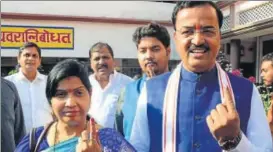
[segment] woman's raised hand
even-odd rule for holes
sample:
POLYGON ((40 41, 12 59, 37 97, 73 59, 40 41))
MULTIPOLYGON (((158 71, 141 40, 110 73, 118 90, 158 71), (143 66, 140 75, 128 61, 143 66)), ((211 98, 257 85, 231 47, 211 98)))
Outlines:
POLYGON ((98 134, 98 130, 96 128, 94 119, 91 119, 90 123, 91 124, 87 125, 87 129, 85 130, 81 133, 81 137, 79 139, 79 143, 78 143, 76 148, 76 152, 101 152, 102 150, 102 148, 99 141, 98 134))

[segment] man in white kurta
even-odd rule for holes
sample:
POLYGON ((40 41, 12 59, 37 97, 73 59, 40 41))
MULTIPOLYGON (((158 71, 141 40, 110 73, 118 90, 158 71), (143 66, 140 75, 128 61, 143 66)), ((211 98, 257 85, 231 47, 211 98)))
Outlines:
POLYGON ((22 106, 26 130, 28 132, 34 127, 42 126, 49 122, 53 120, 51 113, 51 108, 47 100, 46 96, 45 91, 47 76, 44 75, 38 72, 38 68, 41 62, 41 51, 39 47, 34 43, 30 42, 25 44, 20 50, 18 57, 18 62, 20 66, 19 72, 4 78, 14 83, 18 91, 20 98, 22 106))
POLYGON ((88 113, 92 116, 99 125, 110 128, 114 128, 114 123, 117 103, 119 95, 123 87, 125 87, 128 83, 133 81, 133 79, 125 75, 114 70, 114 65, 113 52, 111 47, 106 43, 99 42, 94 44, 90 50, 89 54, 90 58, 91 66, 95 74, 90 75, 89 77, 92 87, 92 92, 91 105, 90 109, 88 113))

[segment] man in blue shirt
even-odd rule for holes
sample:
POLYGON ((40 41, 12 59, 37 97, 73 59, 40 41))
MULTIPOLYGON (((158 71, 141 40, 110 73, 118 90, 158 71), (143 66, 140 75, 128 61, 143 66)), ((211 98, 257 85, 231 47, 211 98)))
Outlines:
POLYGON ((144 73, 142 77, 135 81, 127 85, 125 89, 121 93, 118 103, 118 108, 116 114, 115 126, 118 131, 128 140, 130 139, 131 130, 135 115, 138 97, 143 85, 146 80, 152 78, 152 77, 169 71, 168 68, 168 63, 170 55, 170 36, 166 28, 156 23, 150 23, 149 25, 143 26, 137 28, 133 35, 133 40, 136 45, 137 49, 138 62, 139 62, 141 68, 144 73))

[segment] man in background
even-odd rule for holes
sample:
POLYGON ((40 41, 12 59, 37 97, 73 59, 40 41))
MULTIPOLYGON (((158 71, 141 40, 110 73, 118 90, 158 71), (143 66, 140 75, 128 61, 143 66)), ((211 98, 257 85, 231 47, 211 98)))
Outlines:
POLYGON ((17 59, 19 66, 20 64, 19 72, 9 76, 5 77, 8 80, 14 83, 18 91, 22 105, 25 123, 27 133, 32 129, 30 128, 42 126, 52 121, 53 120, 51 112, 51 108, 45 94, 45 89, 46 85, 47 77, 39 72, 38 68, 41 64, 41 50, 38 45, 32 42, 26 42, 19 50, 17 59))
POLYGON ((122 88, 129 83, 133 81, 133 79, 125 75, 114 70, 114 54, 112 48, 107 43, 99 42, 93 45, 89 51, 89 56, 92 70, 95 72, 91 75, 89 77, 92 87, 92 105, 89 111, 89 113, 96 121, 101 126, 110 128, 114 128, 114 124, 116 109, 118 98, 122 88))
MULTIPOLYGON (((270 54, 266 54, 262 59, 261 68, 261 77, 265 86, 268 87, 272 87, 273 85, 273 53, 268 53, 270 54)), ((265 110, 267 114, 267 117, 271 131, 272 137, 273 135, 273 100, 273 94, 271 93, 267 90, 266 92, 268 93, 266 99, 262 102, 264 102, 265 110)))
POLYGON ((125 139, 129 140, 130 138, 132 125, 134 120, 137 104, 138 98, 144 83, 149 79, 155 76, 168 72, 168 63, 170 55, 170 36, 166 28, 156 23, 150 23, 144 26, 138 27, 135 31, 133 35, 133 41, 137 48, 137 55, 139 64, 143 72, 143 76, 137 80, 127 85, 121 94, 119 98, 119 102, 117 111, 116 116, 116 128, 121 134, 125 136, 125 139))

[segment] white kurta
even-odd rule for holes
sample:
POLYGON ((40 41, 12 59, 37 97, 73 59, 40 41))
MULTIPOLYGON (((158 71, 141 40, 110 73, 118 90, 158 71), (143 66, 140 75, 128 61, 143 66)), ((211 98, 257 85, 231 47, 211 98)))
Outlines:
POLYGON ((98 124, 104 127, 114 128, 114 124, 116 109, 118 98, 120 94, 122 88, 126 86, 129 83, 133 81, 133 79, 125 75, 118 72, 114 71, 114 74, 111 74, 109 79, 109 83, 107 85, 104 89, 102 89, 99 83, 95 78, 94 75, 90 75, 89 78, 90 81, 92 86, 92 90, 91 105, 90 109, 88 113, 93 117, 98 124))
POLYGON ((5 79, 9 80, 14 83, 18 91, 20 98, 22 106, 23 111, 26 130, 28 132, 34 127, 39 127, 44 125, 52 121, 53 119, 51 113, 51 108, 48 101, 47 100, 45 92, 47 78, 48 77, 42 74, 40 74, 37 70, 37 74, 36 77, 32 82, 27 79, 19 69, 19 72, 15 74, 5 77, 5 79))

